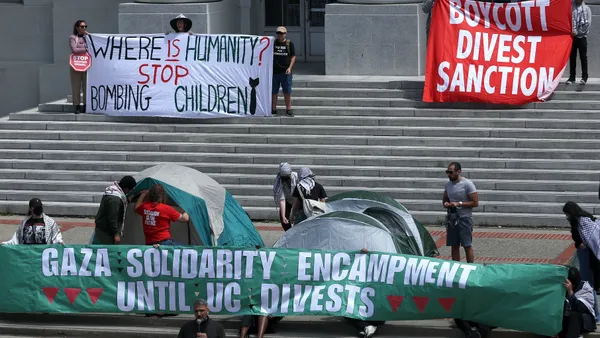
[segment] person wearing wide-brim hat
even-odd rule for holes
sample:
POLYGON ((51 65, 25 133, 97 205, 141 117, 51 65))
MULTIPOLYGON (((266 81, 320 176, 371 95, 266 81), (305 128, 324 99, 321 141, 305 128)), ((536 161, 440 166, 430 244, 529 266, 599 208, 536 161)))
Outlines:
POLYGON ((192 21, 188 18, 182 14, 181 14, 174 18, 170 21, 170 25, 176 33, 189 32, 190 34, 194 34, 190 30, 192 26, 192 21))

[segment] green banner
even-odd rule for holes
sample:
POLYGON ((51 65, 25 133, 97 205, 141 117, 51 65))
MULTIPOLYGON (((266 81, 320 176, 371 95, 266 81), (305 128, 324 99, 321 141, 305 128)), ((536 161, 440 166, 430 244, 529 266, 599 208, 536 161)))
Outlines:
POLYGON ((491 265, 468 264, 423 257, 382 253, 338 252, 303 250, 181 247, 115 246, 21 246, 1 246, 0 274, 3 285, 0 291, 0 312, 28 312, 181 313, 190 312, 194 299, 203 298, 208 301, 211 312, 217 314, 273 314, 279 316, 321 315, 383 320, 413 320, 437 318, 461 318, 495 326, 531 332, 544 335, 553 335, 560 331, 565 292, 562 283, 568 274, 564 266, 519 264, 491 265))

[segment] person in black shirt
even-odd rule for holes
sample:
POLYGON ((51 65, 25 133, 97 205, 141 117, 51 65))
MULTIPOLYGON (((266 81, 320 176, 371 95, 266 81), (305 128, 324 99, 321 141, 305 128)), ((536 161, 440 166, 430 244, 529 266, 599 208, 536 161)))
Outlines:
POLYGON ((294 45, 291 41, 286 39, 287 29, 281 26, 277 28, 276 34, 277 38, 275 39, 274 46, 273 71, 272 94, 272 115, 277 115, 277 103, 279 90, 281 86, 283 92, 286 106, 286 115, 292 117, 294 116, 291 107, 292 73, 296 58, 294 45))
POLYGON ((302 199, 300 195, 300 189, 305 199, 308 199, 323 202, 327 201, 327 195, 323 186, 314 180, 315 176, 309 168, 304 167, 299 170, 299 178, 300 180, 292 195, 295 198, 290 215, 290 224, 295 224, 305 219, 305 215, 303 211, 302 199))
POLYGON ((203 298, 195 301, 193 305, 194 313, 196 319, 188 322, 183 325, 179 331, 178 338, 226 338, 225 332, 222 325, 213 320, 209 316, 208 303, 203 298))

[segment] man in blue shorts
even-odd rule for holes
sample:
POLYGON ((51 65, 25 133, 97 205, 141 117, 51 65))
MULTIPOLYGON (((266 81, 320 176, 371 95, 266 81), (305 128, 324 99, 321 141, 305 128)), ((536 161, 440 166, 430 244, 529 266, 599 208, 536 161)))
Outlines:
POLYGON ((272 91, 272 115, 277 115, 277 104, 279 89, 282 88, 283 93, 286 106, 286 115, 292 117, 294 116, 291 107, 292 75, 292 70, 294 66, 296 58, 294 45, 291 41, 286 39, 287 29, 281 26, 277 28, 276 37, 274 44, 273 72, 272 91))
POLYGON ((467 263, 474 263, 474 251, 472 247, 472 234, 473 230, 472 219, 472 209, 478 206, 479 200, 475 185, 468 179, 461 176, 461 165, 457 162, 451 162, 446 171, 449 180, 445 185, 445 190, 443 198, 443 205, 447 210, 447 241, 446 245, 451 247, 452 260, 456 261, 460 261, 460 247, 464 247, 467 263))

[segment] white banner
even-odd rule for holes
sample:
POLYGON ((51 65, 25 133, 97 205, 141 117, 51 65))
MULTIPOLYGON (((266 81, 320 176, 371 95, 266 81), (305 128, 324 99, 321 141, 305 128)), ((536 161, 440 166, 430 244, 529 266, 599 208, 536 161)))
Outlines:
POLYGON ((87 76, 87 112, 114 116, 146 116, 196 118, 203 118, 255 116, 271 116, 273 57, 273 38, 247 35, 192 35, 184 33, 146 35, 116 35, 88 34, 88 49, 93 61, 87 76))

